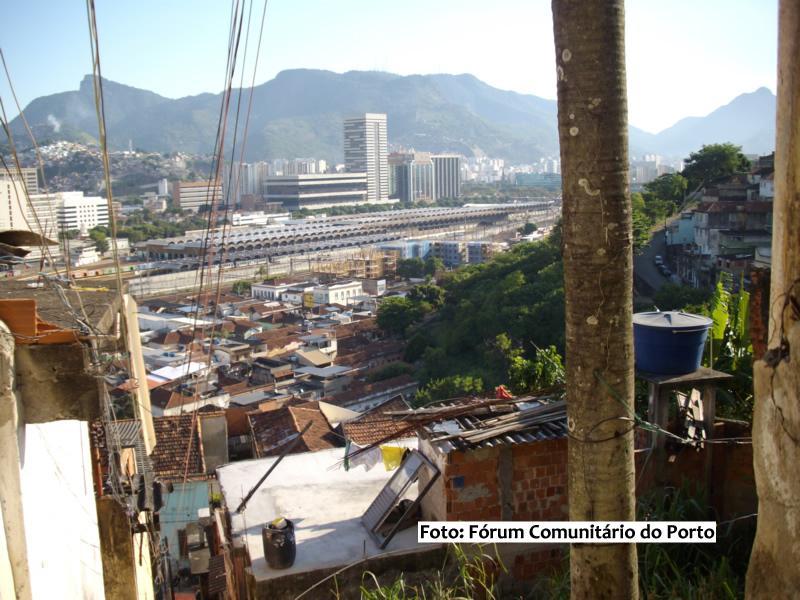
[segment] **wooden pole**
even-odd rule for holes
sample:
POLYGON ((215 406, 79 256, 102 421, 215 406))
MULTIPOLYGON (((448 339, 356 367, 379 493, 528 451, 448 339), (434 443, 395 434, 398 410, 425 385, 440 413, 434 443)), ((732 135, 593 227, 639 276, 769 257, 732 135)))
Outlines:
POLYGON ((779 10, 777 111, 771 280, 768 350, 754 366, 755 399, 753 429, 754 468, 759 502, 757 529, 746 580, 746 597, 751 598, 778 598, 795 596, 800 587, 800 475, 800 347, 800 4, 797 0, 781 0, 779 10))

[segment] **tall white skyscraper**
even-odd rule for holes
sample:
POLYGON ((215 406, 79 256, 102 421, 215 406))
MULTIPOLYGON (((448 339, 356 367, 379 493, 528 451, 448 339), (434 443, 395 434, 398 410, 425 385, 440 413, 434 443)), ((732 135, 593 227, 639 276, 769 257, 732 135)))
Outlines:
POLYGON ((431 157, 434 167, 435 199, 449 198, 449 199, 461 197, 461 156, 453 154, 431 155, 431 157))
POLYGON ((387 155, 387 114, 367 113, 361 116, 346 119, 344 123, 344 144, 345 166, 347 172, 367 173, 367 202, 387 202, 389 195, 389 173, 387 155))

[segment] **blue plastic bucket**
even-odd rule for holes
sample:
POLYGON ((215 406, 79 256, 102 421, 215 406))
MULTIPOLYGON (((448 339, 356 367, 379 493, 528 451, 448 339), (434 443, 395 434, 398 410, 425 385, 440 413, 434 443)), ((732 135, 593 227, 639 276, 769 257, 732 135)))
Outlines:
POLYGON ((674 311, 637 313, 633 315, 635 362, 637 370, 650 373, 675 375, 692 373, 700 367, 704 347, 712 320, 704 316, 674 311))

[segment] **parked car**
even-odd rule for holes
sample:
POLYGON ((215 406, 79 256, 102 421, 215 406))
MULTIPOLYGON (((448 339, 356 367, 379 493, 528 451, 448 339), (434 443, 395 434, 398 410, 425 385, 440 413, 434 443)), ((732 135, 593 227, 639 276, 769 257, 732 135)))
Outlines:
POLYGON ((654 264, 658 266, 662 265, 663 264, 663 260, 661 255, 656 255, 654 258, 654 264))

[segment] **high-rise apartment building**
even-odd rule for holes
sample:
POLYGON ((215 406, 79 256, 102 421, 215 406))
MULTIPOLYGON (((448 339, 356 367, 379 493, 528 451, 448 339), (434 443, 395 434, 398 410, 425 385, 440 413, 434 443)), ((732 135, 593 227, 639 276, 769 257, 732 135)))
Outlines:
POLYGON ((427 202, 432 202, 436 200, 436 193, 434 163, 430 154, 423 152, 415 152, 411 153, 392 153, 388 158, 390 169, 390 197, 397 199, 404 203, 427 202))
MULTIPOLYGON (((37 168, 29 167, 23 167, 21 170, 21 179, 24 183, 28 194, 39 194, 38 173, 37 168)), ((20 179, 20 173, 15 168, 11 172, 11 178, 20 179)), ((0 179, 8 179, 9 175, 4 171, 0 171, 0 179)))
POLYGON ((435 199, 448 198, 459 198, 461 194, 461 156, 452 154, 431 155, 434 171, 435 199))
POLYGON ((13 229, 21 230, 26 229, 36 230, 33 226, 29 227, 27 218, 29 213, 27 206, 27 201, 23 184, 17 177, 0 179, 0 230, 13 229))
POLYGON ((60 230, 59 221, 59 210, 63 202, 64 192, 59 193, 45 194, 33 194, 28 197, 30 201, 27 208, 28 216, 28 222, 31 229, 38 233, 42 233, 46 237, 55 240, 60 230))
POLYGON ((84 235, 91 229, 98 226, 107 226, 109 221, 108 201, 103 197, 85 197, 82 192, 62 192, 53 196, 60 197, 58 208, 58 218, 59 226, 62 231, 78 230, 84 235))
POLYGON ((389 197, 389 173, 387 157, 387 119, 386 114, 373 113, 367 113, 357 117, 346 119, 344 123, 344 145, 345 167, 347 172, 356 173, 367 173, 367 201, 371 203, 378 202, 387 202, 389 197))

